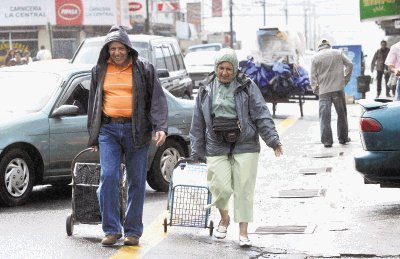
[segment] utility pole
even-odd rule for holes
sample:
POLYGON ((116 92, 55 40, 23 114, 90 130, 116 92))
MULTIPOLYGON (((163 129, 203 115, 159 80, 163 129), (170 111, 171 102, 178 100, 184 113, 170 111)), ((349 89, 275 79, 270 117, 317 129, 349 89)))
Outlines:
POLYGON ((230 18, 230 47, 233 48, 233 39, 234 41, 233 32, 233 0, 229 0, 229 4, 230 18))
POLYGON ((308 34, 308 21, 307 23, 308 19, 307 14, 308 9, 305 4, 304 9, 304 30, 305 40, 307 50, 309 47, 309 42, 308 44, 309 39, 308 34))
POLYGON ((266 26, 266 0, 263 0, 262 6, 263 4, 263 25, 266 26))
POLYGON ((288 0, 285 0, 285 10, 284 8, 285 16, 285 24, 288 25, 288 0))
POLYGON ((146 0, 146 17, 144 26, 144 30, 145 34, 150 34, 150 23, 149 19, 150 21, 149 12, 149 0, 146 0))

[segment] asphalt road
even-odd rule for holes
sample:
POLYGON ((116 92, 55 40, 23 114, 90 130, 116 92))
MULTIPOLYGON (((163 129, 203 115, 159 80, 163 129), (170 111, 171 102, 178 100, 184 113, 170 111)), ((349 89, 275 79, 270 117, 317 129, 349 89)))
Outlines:
MULTIPOLYGON (((400 240, 397 234, 400 229, 400 221, 398 215, 400 211, 400 189, 382 189, 374 185, 364 185, 362 177, 354 170, 353 155, 362 149, 358 134, 358 117, 361 111, 357 104, 348 104, 351 142, 347 145, 334 144, 332 148, 326 149, 319 141, 318 103, 314 101, 306 101, 304 108, 304 117, 300 117, 298 104, 278 104, 275 121, 284 145, 284 157, 275 158, 272 151, 264 145, 260 157, 254 209, 254 221, 250 226, 250 237, 253 242, 253 247, 249 249, 240 249, 238 245, 238 224, 230 224, 226 240, 217 240, 209 235, 209 230, 201 228, 169 227, 167 233, 163 233, 163 219, 169 214, 166 210, 167 198, 166 193, 157 193, 148 188, 144 214, 145 231, 139 247, 124 247, 120 241, 116 246, 104 248, 99 243, 103 236, 100 225, 76 225, 72 236, 68 238, 65 228, 66 216, 71 213, 71 188, 57 188, 49 186, 36 187, 30 202, 23 206, 11 208, 0 207, 0 258, 150 258, 305 258, 334 258, 385 257, 400 258, 400 240)), ((217 226, 219 220, 217 210, 212 210, 210 218, 217 226)), ((336 135, 335 116, 333 116, 332 129, 336 135)))

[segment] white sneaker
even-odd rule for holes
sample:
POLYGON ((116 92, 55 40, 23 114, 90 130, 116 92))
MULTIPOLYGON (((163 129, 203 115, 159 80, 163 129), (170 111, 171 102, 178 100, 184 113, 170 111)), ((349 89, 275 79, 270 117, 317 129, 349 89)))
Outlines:
POLYGON ((246 237, 239 235, 239 243, 240 247, 245 248, 251 247, 252 245, 252 244, 248 237, 246 237))
POLYGON ((229 224, 228 222, 228 226, 222 226, 220 222, 217 228, 214 232, 214 236, 219 239, 224 239, 226 237, 227 233, 227 228, 229 225, 229 224))

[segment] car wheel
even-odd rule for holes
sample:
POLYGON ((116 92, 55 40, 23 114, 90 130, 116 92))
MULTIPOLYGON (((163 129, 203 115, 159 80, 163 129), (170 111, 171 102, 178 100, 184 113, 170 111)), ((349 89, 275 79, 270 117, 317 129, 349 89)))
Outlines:
POLYGON ((147 177, 147 181, 150 187, 157 191, 168 192, 169 184, 172 172, 180 157, 184 157, 184 151, 180 144, 172 139, 168 139, 161 147, 159 147, 156 153, 149 173, 147 177))
POLYGON ((20 149, 12 149, 6 153, 3 157, 0 162, 0 202, 8 206, 15 206, 20 205, 26 202, 32 190, 34 182, 34 177, 33 162, 28 153, 20 149))

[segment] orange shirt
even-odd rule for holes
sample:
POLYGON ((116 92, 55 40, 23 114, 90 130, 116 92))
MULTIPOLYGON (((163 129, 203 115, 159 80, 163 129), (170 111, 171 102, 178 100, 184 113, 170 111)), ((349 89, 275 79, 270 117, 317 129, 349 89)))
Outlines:
POLYGON ((131 117, 133 108, 132 103, 133 88, 132 71, 132 61, 130 61, 128 65, 122 69, 117 66, 109 59, 106 73, 104 81, 104 85, 103 89, 104 93, 103 98, 103 112, 107 115, 111 117, 131 117))

